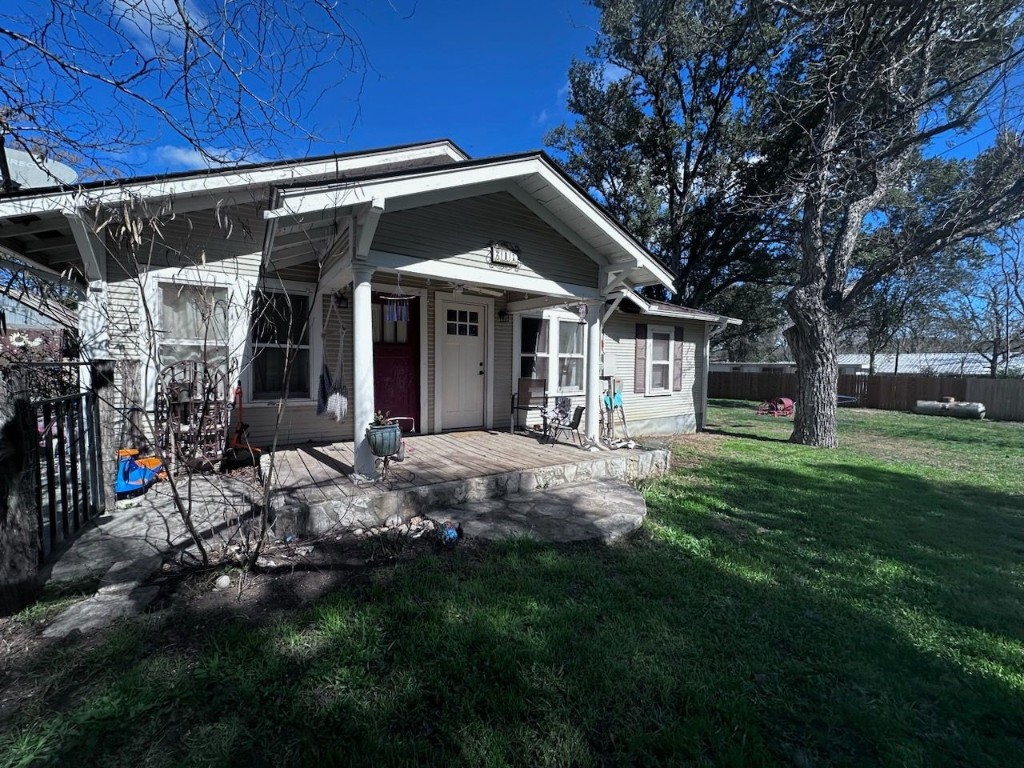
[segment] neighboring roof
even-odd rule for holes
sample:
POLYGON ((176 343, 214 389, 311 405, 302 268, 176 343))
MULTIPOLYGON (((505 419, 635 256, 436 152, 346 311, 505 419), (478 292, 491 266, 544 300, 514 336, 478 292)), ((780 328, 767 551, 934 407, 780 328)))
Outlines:
MULTIPOLYGON (((989 375, 991 370, 989 362, 979 353, 964 352, 903 353, 896 355, 892 353, 880 353, 875 355, 875 373, 895 373, 898 357, 898 372, 907 374, 924 372, 952 376, 989 375)), ((870 357, 868 354, 854 353, 842 353, 838 356, 840 364, 861 364, 867 369, 870 357)), ((1010 368, 1024 367, 1024 356, 1017 356, 1010 359, 1010 368)))
POLYGON ((0 294, 0 309, 5 315, 8 328, 21 327, 57 327, 56 322, 8 296, 0 294))
POLYGON ((442 166, 427 166, 347 178, 336 181, 277 185, 279 193, 276 207, 264 214, 269 219, 298 222, 309 216, 321 215, 326 210, 381 203, 385 213, 492 191, 507 191, 588 255, 597 255, 622 271, 627 270, 634 285, 660 284, 672 290, 673 276, 666 266, 629 232, 544 152, 536 151, 456 162, 442 166))
POLYGON ((622 291, 624 298, 628 298, 637 308, 641 314, 659 317, 695 320, 717 323, 724 323, 728 325, 742 325, 742 320, 664 302, 646 299, 633 291, 622 291))

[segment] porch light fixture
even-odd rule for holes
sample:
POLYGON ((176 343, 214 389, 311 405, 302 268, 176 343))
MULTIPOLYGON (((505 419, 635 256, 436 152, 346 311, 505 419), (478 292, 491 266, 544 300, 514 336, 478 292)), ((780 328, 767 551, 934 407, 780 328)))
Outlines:
POLYGON ((501 323, 506 323, 510 322, 510 315, 506 310, 502 309, 497 311, 497 321, 501 323))

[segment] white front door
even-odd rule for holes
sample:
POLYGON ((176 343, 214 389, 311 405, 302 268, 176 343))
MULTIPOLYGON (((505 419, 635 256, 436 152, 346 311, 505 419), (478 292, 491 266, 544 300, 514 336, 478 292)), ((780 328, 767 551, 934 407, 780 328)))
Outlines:
POLYGON ((480 427, 484 426, 486 339, 486 306, 467 303, 444 303, 445 314, 441 329, 444 336, 442 358, 442 401, 443 405, 442 424, 444 429, 454 429, 480 427))

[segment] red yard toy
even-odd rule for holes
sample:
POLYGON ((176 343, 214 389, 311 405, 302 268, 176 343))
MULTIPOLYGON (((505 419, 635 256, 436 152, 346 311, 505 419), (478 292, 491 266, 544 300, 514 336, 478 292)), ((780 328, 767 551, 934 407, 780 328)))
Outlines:
POLYGON ((792 416, 794 412, 794 401, 788 398, 775 398, 762 402, 757 409, 757 415, 769 415, 775 417, 781 417, 792 416))

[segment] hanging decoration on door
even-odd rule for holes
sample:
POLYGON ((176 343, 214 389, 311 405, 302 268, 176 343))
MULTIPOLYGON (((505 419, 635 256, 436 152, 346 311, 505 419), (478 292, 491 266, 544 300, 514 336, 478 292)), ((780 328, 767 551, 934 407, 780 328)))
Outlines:
POLYGON ((414 296, 402 294, 401 284, 399 275, 396 289, 394 293, 384 297, 384 308, 385 320, 388 322, 408 322, 410 317, 409 306, 409 302, 414 296))

